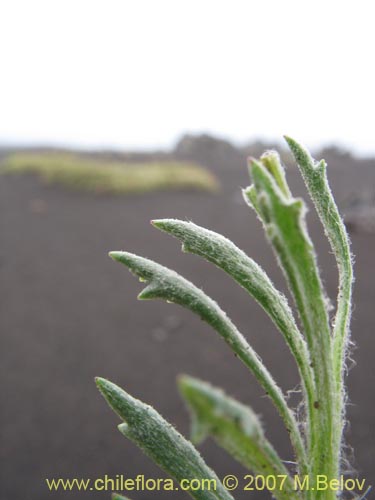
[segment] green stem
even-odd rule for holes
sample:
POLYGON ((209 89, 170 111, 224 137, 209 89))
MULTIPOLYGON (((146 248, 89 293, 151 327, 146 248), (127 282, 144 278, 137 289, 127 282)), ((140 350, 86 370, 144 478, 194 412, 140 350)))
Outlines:
MULTIPOLYGON (((304 218, 305 208, 302 201, 284 194, 264 164, 251 160, 251 171, 254 181, 252 198, 256 197, 256 209, 261 218, 287 280, 288 284, 297 306, 311 355, 314 373, 317 399, 309 409, 309 454, 311 465, 310 473, 313 485, 318 474, 325 474, 330 478, 336 478, 335 458, 332 447, 326 444, 334 440, 334 386, 330 330, 327 310, 313 246, 306 229, 304 218)), ((315 491, 315 499, 334 499, 334 492, 328 491, 315 491)))
POLYGON ((337 262, 339 277, 339 291, 337 301, 337 309, 334 322, 332 352, 335 389, 335 430, 333 444, 337 462, 337 475, 339 475, 339 468, 341 457, 342 437, 345 418, 345 405, 344 374, 347 344, 348 345, 351 310, 353 276, 352 259, 348 234, 335 202, 328 181, 325 161, 316 163, 305 148, 289 137, 285 138, 296 159, 309 192, 321 220, 337 262))

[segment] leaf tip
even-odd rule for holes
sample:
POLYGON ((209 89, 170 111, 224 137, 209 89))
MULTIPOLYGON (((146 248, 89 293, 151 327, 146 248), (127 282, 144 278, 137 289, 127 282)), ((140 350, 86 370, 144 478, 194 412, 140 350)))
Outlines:
POLYGON ((126 437, 128 436, 128 432, 129 428, 128 424, 125 422, 120 423, 117 427, 121 434, 122 434, 126 437))
POLYGON ((295 152, 302 148, 302 147, 296 140, 291 137, 287 135, 284 135, 283 137, 293 154, 297 153, 295 152))
POLYGON ((105 396, 108 392, 110 388, 113 384, 106 379, 101 377, 95 377, 95 382, 97 387, 101 393, 105 396))
POLYGON ((95 382, 98 387, 102 387, 101 386, 105 380, 104 378, 100 377, 99 378, 98 376, 94 378, 95 382))
POLYGON ((255 166, 259 164, 259 161, 255 158, 251 156, 250 155, 247 159, 247 163, 250 174, 255 166))
POLYGON ((189 378, 189 376, 185 374, 179 374, 177 377, 177 385, 180 390, 184 390, 188 382, 189 378))
POLYGON ((151 221, 152 225, 158 229, 163 230, 161 231, 169 232, 179 226, 182 222, 175 219, 168 218, 166 219, 155 219, 151 221))
POLYGON ((116 261, 120 261, 121 255, 123 255, 123 252, 119 251, 110 251, 108 254, 108 256, 112 259, 116 261))
POLYGON ((164 219, 152 219, 150 222, 151 225, 157 228, 162 228, 163 226, 164 219))
POLYGON ((316 166, 315 162, 306 147, 301 144, 292 138, 288 136, 284 136, 284 137, 296 161, 300 168, 304 171, 312 171, 316 170, 316 166))
POLYGON ((294 139, 293 139, 289 136, 286 134, 284 135, 283 136, 284 140, 289 144, 289 143, 293 143, 295 142, 294 139))

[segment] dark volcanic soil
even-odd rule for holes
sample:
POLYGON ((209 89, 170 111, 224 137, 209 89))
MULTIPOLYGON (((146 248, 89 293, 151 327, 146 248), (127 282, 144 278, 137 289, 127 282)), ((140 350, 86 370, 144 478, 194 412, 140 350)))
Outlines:
MULTIPOLYGON (((268 435, 285 459, 290 459, 288 438, 273 408, 246 370, 208 327, 179 307, 158 302, 137 302, 136 295, 141 287, 128 271, 105 256, 109 250, 126 249, 154 259, 176 270, 202 287, 220 303, 258 351, 284 389, 293 389, 297 382, 296 370, 281 337, 260 308, 222 273, 197 257, 181 254, 179 243, 149 226, 150 218, 171 217, 188 219, 227 235, 265 267, 279 287, 285 287, 256 217, 242 202, 239 188, 248 184, 244 157, 232 150, 193 159, 203 161, 217 173, 223 184, 221 195, 193 193, 157 193, 145 196, 102 197, 66 191, 58 187, 46 187, 33 177, 0 177, 0 217, 1 241, 0 256, 2 361, 3 401, 1 410, 2 454, 1 499, 45 500, 109 498, 109 492, 48 492, 44 478, 92 478, 115 475, 160 477, 160 472, 136 447, 121 436, 116 429, 118 420, 96 390, 93 380, 96 375, 107 377, 138 397, 152 404, 184 433, 188 433, 188 416, 175 387, 177 373, 186 372, 223 386, 230 394, 251 405, 262 416, 268 435)), ((375 283, 374 274, 375 234, 354 231, 352 241, 356 262, 355 308, 352 332, 357 349, 352 353, 356 363, 348 379, 350 399, 348 441, 355 450, 354 466, 360 477, 374 483, 374 360, 375 344, 373 328, 375 283)), ((373 188, 375 183, 375 162, 355 162, 347 158, 340 166, 334 160, 330 166, 330 176, 335 194, 341 207, 355 194, 373 188)), ((328 293, 335 298, 337 271, 312 209, 309 215, 310 231, 319 251, 320 263, 328 293)), ((209 441, 201 448, 208 462, 222 476, 233 472, 242 476, 245 472, 209 441)), ((177 497, 163 492, 132 492, 133 499, 159 499, 177 497)), ((290 183, 297 193, 304 194, 297 170, 289 169, 290 183)), ((265 494, 245 493, 238 490, 235 498, 269 498, 265 494)))

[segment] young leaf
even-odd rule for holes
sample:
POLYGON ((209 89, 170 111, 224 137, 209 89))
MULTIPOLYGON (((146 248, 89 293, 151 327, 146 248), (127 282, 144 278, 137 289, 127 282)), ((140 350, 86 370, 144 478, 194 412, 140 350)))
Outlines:
MULTIPOLYGON (((334 199, 328 182, 326 165, 325 161, 315 162, 306 149, 290 137, 285 138, 297 162, 310 195, 313 201, 336 259, 339 272, 339 291, 337 303, 337 310, 334 325, 333 356, 336 390, 338 396, 337 407, 337 415, 342 416, 345 397, 343 387, 343 373, 345 358, 345 353, 348 341, 351 311, 351 306, 353 275, 352 260, 348 235, 334 199)), ((342 425, 338 422, 339 435, 336 446, 340 447, 342 425)))
POLYGON ((322 342, 326 348, 329 339, 329 325, 323 291, 317 267, 315 254, 312 243, 307 233, 305 221, 305 207, 302 199, 286 198, 278 188, 274 180, 264 166, 256 160, 252 160, 251 171, 257 195, 257 199, 267 234, 276 252, 288 280, 303 322, 312 355, 316 354, 318 341, 322 342), (318 333, 321 338, 316 338, 318 333))
POLYGON ((332 401, 333 381, 330 330, 323 288, 320 279, 313 246, 307 232, 305 221, 305 206, 302 200, 284 196, 276 181, 262 162, 251 160, 250 169, 254 184, 259 213, 269 239, 275 251, 297 305, 308 343, 315 375, 317 399, 313 408, 309 408, 310 420, 309 444, 312 458, 312 470, 314 475, 323 473, 332 478, 336 477, 335 461, 331 455, 332 449, 326 445, 333 440, 334 410, 332 401))
POLYGON ((121 433, 138 445, 142 450, 177 481, 197 479, 198 480, 209 479, 213 480, 216 486, 216 490, 201 489, 196 491, 189 490, 190 495, 199 500, 234 500, 229 492, 225 489, 217 476, 205 463, 199 453, 190 442, 185 439, 174 427, 162 418, 160 414, 150 406, 134 398, 113 383, 101 378, 96 379, 98 388, 112 408, 124 422, 120 427, 121 433))
MULTIPOLYGON (((183 251, 192 253, 201 256, 226 272, 260 304, 282 333, 296 360, 307 395, 311 406, 316 399, 310 356, 305 341, 296 324, 291 310, 284 295, 277 290, 263 269, 227 238, 217 233, 188 222, 172 219, 152 220, 154 226, 174 236, 183 242, 183 251)), ((281 173, 278 178, 283 179, 281 173)))
POLYGON ((273 151, 269 151, 261 156, 260 160, 264 167, 268 170, 285 197, 287 198, 291 198, 291 193, 288 185, 286 179, 285 172, 281 164, 280 156, 277 152, 273 151))
POLYGON ((274 492, 276 498, 289 500, 300 497, 293 489, 293 485, 288 471, 272 446, 265 437, 259 419, 252 410, 226 395, 222 390, 218 389, 203 381, 187 376, 181 376, 178 382, 180 391, 192 414, 192 438, 195 443, 201 442, 206 436, 211 435, 216 441, 221 446, 243 465, 255 473, 264 476, 285 476, 286 482, 281 491, 274 492))
POLYGON ((289 137, 285 138, 298 164, 310 195, 314 203, 337 262, 339 273, 339 291, 337 312, 334 327, 334 356, 336 380, 342 380, 343 361, 349 328, 351 308, 351 296, 353 277, 352 260, 348 235, 334 199, 328 182, 326 165, 325 161, 315 162, 305 148, 289 137))
POLYGON ((307 466, 304 444, 294 414, 287 405, 284 395, 268 370, 263 364, 259 357, 221 308, 201 290, 175 272, 148 259, 143 258, 127 252, 109 252, 112 258, 128 267, 131 272, 147 283, 146 287, 139 295, 139 299, 151 299, 160 298, 183 306, 195 313, 216 330, 218 334, 222 337, 240 359, 252 372, 276 406, 290 433, 291 439, 301 466, 305 470, 307 466))

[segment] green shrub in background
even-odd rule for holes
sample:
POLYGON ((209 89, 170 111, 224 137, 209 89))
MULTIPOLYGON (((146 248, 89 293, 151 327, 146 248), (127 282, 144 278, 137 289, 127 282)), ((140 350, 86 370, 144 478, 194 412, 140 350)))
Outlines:
POLYGON ((82 157, 78 155, 65 153, 14 153, 5 159, 0 172, 7 173, 31 173, 39 175, 45 182, 63 185, 70 188, 97 193, 111 193, 116 194, 139 193, 162 190, 180 190, 189 189, 213 192, 218 190, 219 184, 215 176, 205 168, 194 164, 168 161, 163 162, 147 163, 105 162, 82 157))

